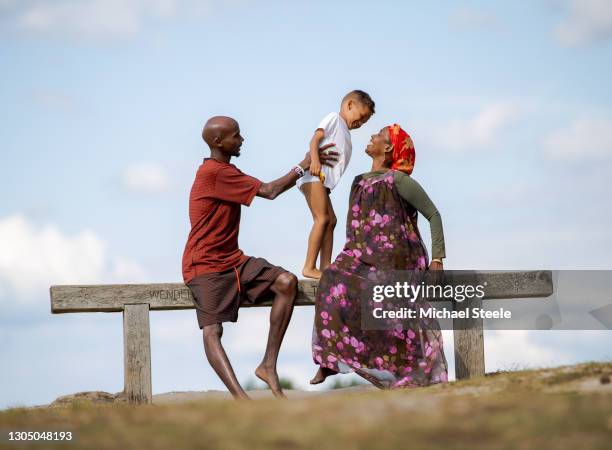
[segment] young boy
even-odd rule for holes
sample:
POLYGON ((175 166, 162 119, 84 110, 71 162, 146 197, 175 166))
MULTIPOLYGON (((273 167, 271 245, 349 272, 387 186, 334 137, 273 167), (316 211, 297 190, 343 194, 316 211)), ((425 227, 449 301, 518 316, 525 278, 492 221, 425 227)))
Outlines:
POLYGON ((313 216, 314 223, 309 236, 307 254, 302 273, 305 277, 319 279, 323 270, 330 264, 333 247, 333 233, 336 222, 336 217, 329 196, 330 192, 337 184, 349 163, 352 150, 350 131, 358 128, 368 121, 375 111, 375 103, 368 94, 360 90, 355 90, 348 93, 342 100, 339 113, 330 113, 322 119, 310 142, 310 154, 311 158, 310 173, 299 179, 296 184, 304 195, 313 216), (331 143, 336 145, 329 150, 336 151, 339 155, 337 163, 333 167, 321 166, 319 155, 319 148, 323 145, 331 143), (316 260, 320 253, 320 267, 316 268, 316 260))

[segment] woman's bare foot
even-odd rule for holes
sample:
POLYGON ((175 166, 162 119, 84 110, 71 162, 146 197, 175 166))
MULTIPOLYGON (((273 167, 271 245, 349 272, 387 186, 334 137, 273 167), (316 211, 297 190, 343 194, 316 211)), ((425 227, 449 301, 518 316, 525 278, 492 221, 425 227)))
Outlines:
POLYGON ((281 398, 286 398, 286 397, 281 388, 277 372, 274 368, 267 368, 262 362, 255 371, 255 375, 269 386, 272 392, 276 397, 281 398))
POLYGON ((322 274, 320 270, 316 269, 317 268, 311 269, 303 268, 302 273, 303 276, 309 278, 316 279, 320 279, 322 274))
POLYGON ((310 380, 310 384, 315 385, 315 384, 319 384, 325 381, 325 379, 329 376, 335 375, 338 373, 331 369, 323 367, 320 367, 314 377, 310 380))

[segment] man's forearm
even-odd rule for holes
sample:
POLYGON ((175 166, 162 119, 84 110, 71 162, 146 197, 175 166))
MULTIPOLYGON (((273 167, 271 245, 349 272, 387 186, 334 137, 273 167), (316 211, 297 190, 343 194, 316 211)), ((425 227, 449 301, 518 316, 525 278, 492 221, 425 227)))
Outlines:
POLYGON ((290 188, 294 186, 299 176, 293 169, 290 172, 283 176, 271 182, 262 184, 258 191, 257 196, 271 200, 276 198, 276 197, 290 188))

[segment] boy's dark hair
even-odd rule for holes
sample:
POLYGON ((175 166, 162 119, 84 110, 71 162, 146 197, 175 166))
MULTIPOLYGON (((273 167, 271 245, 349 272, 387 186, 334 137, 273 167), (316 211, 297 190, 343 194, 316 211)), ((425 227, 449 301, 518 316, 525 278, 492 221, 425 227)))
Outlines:
POLYGON ((353 90, 344 96, 342 103, 349 99, 353 99, 364 105, 368 107, 372 114, 376 113, 375 112, 375 103, 372 99, 369 94, 361 90, 353 90))

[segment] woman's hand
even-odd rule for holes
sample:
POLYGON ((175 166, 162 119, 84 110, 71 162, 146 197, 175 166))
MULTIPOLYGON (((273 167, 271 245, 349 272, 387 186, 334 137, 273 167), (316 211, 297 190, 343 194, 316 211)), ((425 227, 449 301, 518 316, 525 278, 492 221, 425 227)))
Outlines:
POLYGON ((436 261, 432 261, 429 266, 429 270, 436 270, 434 271, 444 270, 442 262, 436 261))
MULTIPOLYGON (((324 152, 329 148, 335 146, 334 142, 323 146, 319 150, 319 155, 320 165, 332 166, 338 161, 339 153, 334 151, 324 152)), ((310 170, 311 162, 311 157, 309 151, 305 156, 305 157, 299 165, 306 171, 310 170)))

